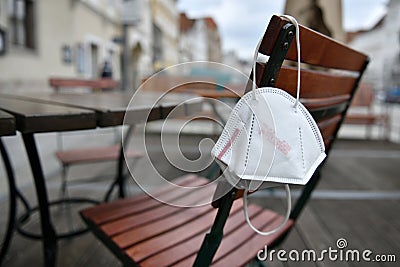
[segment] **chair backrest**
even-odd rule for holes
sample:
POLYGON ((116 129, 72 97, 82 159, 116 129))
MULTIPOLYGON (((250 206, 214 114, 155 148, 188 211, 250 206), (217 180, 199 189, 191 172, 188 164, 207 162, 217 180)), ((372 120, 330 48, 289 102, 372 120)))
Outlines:
MULTIPOLYGON (((301 62, 307 64, 308 68, 301 68, 301 91, 300 96, 301 100, 316 121, 323 137, 327 155, 328 155, 349 107, 364 72, 369 62, 368 56, 326 36, 300 25, 301 62)), ((295 34, 295 27, 285 19, 277 16, 273 16, 264 35, 259 52, 270 57, 267 63, 258 63, 256 76, 258 86, 275 86, 284 90, 294 96, 296 96, 297 68, 282 66, 283 60, 293 61, 297 60, 296 42, 293 38, 295 34)), ((304 189, 292 211, 291 218, 296 219, 309 198, 320 177, 319 171, 323 165, 321 165, 304 189)))
MULTIPOLYGON (((301 25, 300 26, 301 62, 307 64, 301 71, 301 101, 310 112, 316 121, 321 131, 328 155, 342 123, 363 73, 369 61, 367 56, 344 45, 330 38, 301 25)), ((272 86, 283 89, 296 98, 297 67, 283 66, 284 60, 297 62, 296 42, 294 39, 296 31, 295 26, 287 20, 277 16, 273 16, 270 21, 262 40, 259 52, 270 57, 266 63, 257 63, 256 72, 256 84, 260 87, 272 86)), ((234 200, 242 196, 242 191, 234 188, 220 199, 213 202, 213 206, 219 208, 214 224, 209 235, 222 235, 223 228, 234 200)), ((303 190, 291 213, 291 219, 295 220, 308 200, 320 177, 321 165, 303 190)), ((210 264, 215 251, 206 251, 202 245, 198 258, 202 258, 202 263, 207 256, 211 257, 210 264)), ((222 189, 218 186, 217 191, 222 189)))

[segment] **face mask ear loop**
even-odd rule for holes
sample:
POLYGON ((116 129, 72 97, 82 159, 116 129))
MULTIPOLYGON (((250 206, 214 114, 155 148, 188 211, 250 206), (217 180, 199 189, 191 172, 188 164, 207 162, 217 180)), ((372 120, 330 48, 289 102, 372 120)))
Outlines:
POLYGON ((261 38, 258 43, 256 47, 256 48, 253 59, 253 77, 252 88, 252 92, 253 100, 255 100, 257 99, 256 92, 257 87, 256 74, 256 69, 257 59, 259 51, 260 45, 261 47, 262 38, 261 38))
POLYGON ((285 188, 287 200, 287 209, 285 217, 283 221, 279 226, 272 230, 265 232, 260 231, 251 224, 250 219, 248 213, 247 207, 248 189, 244 189, 243 201, 243 205, 244 213, 246 221, 252 230, 261 235, 269 235, 275 233, 285 226, 289 219, 290 214, 291 210, 291 200, 290 189, 288 184, 285 184, 285 188))
POLYGON ((298 23, 294 17, 287 15, 283 15, 280 17, 283 17, 289 20, 295 26, 296 30, 296 39, 297 59, 298 68, 297 79, 297 88, 295 108, 297 111, 298 102, 299 104, 300 90, 300 85, 301 61, 300 54, 301 56, 300 43, 300 28, 298 23))

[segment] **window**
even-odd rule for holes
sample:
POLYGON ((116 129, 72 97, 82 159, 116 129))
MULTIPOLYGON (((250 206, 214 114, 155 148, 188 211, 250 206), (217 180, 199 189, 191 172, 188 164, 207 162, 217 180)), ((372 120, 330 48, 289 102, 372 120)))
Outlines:
POLYGON ((77 58, 76 60, 77 64, 77 72, 81 74, 85 73, 85 52, 84 45, 81 43, 77 45, 77 54, 76 52, 77 58))
POLYGON ((33 49, 35 48, 35 41, 34 26, 35 22, 34 17, 34 0, 8 0, 7 4, 8 4, 9 28, 9 39, 11 44, 28 48, 33 49))
POLYGON ((153 64, 158 63, 163 60, 163 55, 162 32, 160 28, 157 25, 153 24, 153 64))

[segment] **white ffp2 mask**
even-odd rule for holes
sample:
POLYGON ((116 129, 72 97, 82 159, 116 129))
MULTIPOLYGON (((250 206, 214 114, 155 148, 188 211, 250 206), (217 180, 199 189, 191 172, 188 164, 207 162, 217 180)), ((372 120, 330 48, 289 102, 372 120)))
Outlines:
MULTIPOLYGON (((250 226, 257 232, 264 235, 276 232, 285 224, 289 216, 291 207, 290 194, 288 184, 306 184, 312 176, 318 166, 326 157, 323 139, 316 123, 309 112, 299 101, 300 87, 300 54, 299 27, 295 19, 285 15, 296 27, 296 35, 298 58, 297 97, 295 98, 283 90, 271 87, 258 88, 253 84, 253 89, 241 98, 232 111, 222 133, 211 152, 224 171, 224 176, 233 186, 245 190, 244 199, 244 205, 246 218, 250 226), (266 233, 259 231, 252 226, 248 218, 246 207, 248 190, 254 190, 261 186, 269 186, 269 183, 285 184, 285 188, 288 195, 288 208, 285 221, 277 228, 266 233)), ((261 39, 255 51, 253 74, 253 81, 255 81, 255 66, 261 39)))

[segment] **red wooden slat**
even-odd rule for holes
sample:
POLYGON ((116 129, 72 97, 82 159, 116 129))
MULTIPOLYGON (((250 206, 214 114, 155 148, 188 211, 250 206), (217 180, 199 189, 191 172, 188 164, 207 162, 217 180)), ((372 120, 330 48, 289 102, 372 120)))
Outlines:
POLYGON ((65 87, 69 88, 78 87, 99 88, 114 88, 118 87, 118 82, 114 80, 110 79, 87 79, 65 78, 59 78, 53 77, 49 79, 49 85, 56 88, 65 87))
POLYGON ((342 115, 337 115, 333 117, 326 120, 322 121, 318 123, 318 127, 320 128, 321 134, 324 140, 328 140, 332 139, 339 125, 338 124, 340 121, 342 117, 342 115))
MULTIPOLYGON (((104 161, 108 161, 118 159, 120 150, 120 145, 112 145, 114 146, 100 147, 81 149, 75 149, 58 151, 55 153, 57 158, 64 164, 80 163, 84 163, 104 161)), ((144 154, 141 152, 129 150, 124 153, 125 157, 129 158, 142 157, 144 154)))
MULTIPOLYGON (((81 212, 83 216, 88 218, 92 221, 96 223, 102 224, 119 217, 141 211, 150 207, 156 206, 158 202, 146 194, 142 194, 142 195, 135 197, 120 200, 108 203, 86 209, 81 212), (130 203, 136 203, 141 200, 142 207, 138 207, 134 210, 130 210, 130 203), (130 213, 126 211, 129 209, 130 213)), ((159 196, 163 196, 166 200, 173 199, 181 194, 180 190, 176 187, 167 186, 164 190, 164 188, 160 189, 161 194, 160 192, 159 196)), ((184 184, 184 186, 197 186, 206 184, 209 181, 196 175, 189 175, 185 176, 189 182, 184 184)))
MULTIPOLYGON (((321 98, 332 97, 342 95, 350 95, 357 80, 357 77, 335 74, 321 71, 302 69, 301 72, 301 83, 300 98, 321 98)), ((294 97, 296 97, 297 89, 297 68, 283 66, 280 71, 275 87, 286 91, 294 97)), ((258 80, 260 80, 262 74, 265 70, 266 63, 258 63, 256 68, 258 80)))
MULTIPOLYGON (((283 233, 287 231, 291 228, 293 224, 293 220, 289 220, 288 222, 281 230, 274 234, 267 236, 263 236, 256 234, 247 242, 245 246, 239 246, 236 250, 232 251, 225 257, 215 262, 211 265, 217 267, 228 266, 242 266, 253 260, 259 250, 264 248, 265 245, 269 245, 283 233)), ((277 219, 267 226, 261 230, 266 231, 273 229, 281 223, 281 220, 277 219)), ((277 217, 281 219, 283 218, 277 217)))
MULTIPOLYGON (((230 257, 229 256, 230 252, 237 248, 239 248, 242 246, 246 246, 250 238, 258 234, 249 227, 247 223, 245 223, 238 229, 232 234, 224 238, 221 244, 214 257, 215 260, 219 259, 226 256, 230 257)), ((278 214, 270 210, 266 210, 259 214, 253 218, 252 218, 251 222, 257 229, 261 229, 265 226, 271 223, 278 218, 278 214)))
MULTIPOLYGON (((152 209, 147 210, 139 214, 135 214, 124 217, 122 219, 118 220, 102 225, 101 228, 107 235, 112 236, 117 234, 124 233, 129 229, 132 229, 139 226, 144 225, 150 222, 154 222, 158 220, 174 214, 182 210, 182 208, 168 205, 160 205, 152 209)), ((215 189, 215 186, 206 187, 198 189, 195 194, 189 194, 182 197, 182 202, 186 203, 189 205, 195 205, 202 201, 208 197, 211 197, 213 189, 215 189)), ((170 220, 175 221, 175 218, 168 217, 167 219, 170 220)))
MULTIPOLYGON (((365 55, 341 43, 323 35, 301 25, 300 26, 301 61, 305 63, 328 68, 333 68, 354 71, 360 71, 363 67, 368 57, 365 55), (318 48, 316 48, 316 44, 318 44, 318 48)), ((260 52, 266 55, 270 55, 274 44, 278 36, 279 29, 290 21, 273 15, 266 31, 260 48, 260 52)), ((297 60, 296 40, 294 39, 290 47, 286 58, 292 60, 297 60)))
MULTIPOLYGON (((196 254, 200 247, 205 235, 209 230, 208 229, 205 231, 200 233, 196 236, 178 245, 169 248, 160 252, 152 257, 140 262, 140 266, 147 267, 156 266, 160 267, 165 266, 172 266, 176 263, 186 258, 196 254)), ((224 229, 224 236, 234 233, 238 227, 246 223, 245 219, 242 212, 237 212, 231 216, 228 220, 224 229)), ((252 219, 255 215, 259 214, 262 209, 260 207, 253 205, 248 206, 249 217, 252 219)))
MULTIPOLYGON (((211 227, 214 218, 216 214, 216 210, 212 209, 210 212, 186 224, 182 227, 176 228, 161 235, 155 237, 149 240, 143 242, 126 250, 126 254, 130 256, 134 261, 141 261, 150 256, 171 246, 171 241, 172 239, 174 244, 178 244, 195 236, 199 233, 211 227)), ((233 204, 230 215, 242 210, 243 203, 238 201, 233 204)))

